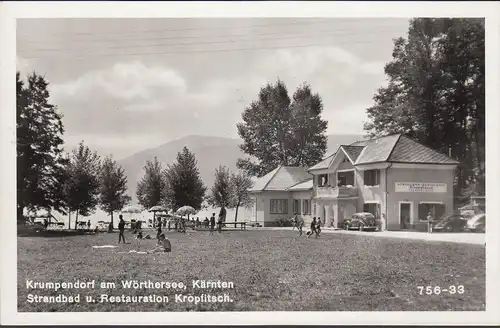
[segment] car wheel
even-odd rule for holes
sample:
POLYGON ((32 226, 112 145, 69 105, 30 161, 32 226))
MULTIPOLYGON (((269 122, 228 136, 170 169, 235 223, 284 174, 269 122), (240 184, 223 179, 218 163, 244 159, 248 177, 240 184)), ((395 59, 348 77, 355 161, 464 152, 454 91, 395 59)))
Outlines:
POLYGON ((453 232, 453 227, 451 226, 447 226, 446 229, 447 232, 453 232))

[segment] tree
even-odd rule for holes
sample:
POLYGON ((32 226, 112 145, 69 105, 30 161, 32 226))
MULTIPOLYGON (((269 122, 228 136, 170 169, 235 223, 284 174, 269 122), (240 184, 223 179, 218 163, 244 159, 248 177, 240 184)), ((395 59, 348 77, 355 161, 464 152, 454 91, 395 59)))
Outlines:
POLYGON ((137 187, 136 195, 138 199, 139 204, 148 209, 161 203, 165 190, 165 181, 163 175, 163 169, 161 164, 155 156, 154 161, 147 161, 144 167, 144 175, 142 179, 138 182, 137 187))
POLYGON ((63 143, 62 136, 64 132, 62 121, 62 116, 54 105, 49 102, 48 82, 44 78, 34 72, 27 77, 27 85, 21 80, 19 71, 16 75, 16 127, 17 149, 17 217, 21 221, 25 207, 30 210, 45 209, 49 211, 53 209, 64 213, 64 198, 61 192, 61 185, 63 185, 65 160, 63 154, 63 143))
POLYGON ((253 187, 253 182, 250 176, 243 172, 233 173, 231 177, 231 183, 233 195, 231 204, 231 208, 235 208, 235 222, 237 222, 238 210, 240 206, 247 207, 253 204, 253 200, 249 193, 249 189, 253 187))
POLYGON ((231 181, 231 175, 228 168, 224 166, 220 165, 215 171, 214 175, 215 179, 214 184, 210 190, 210 193, 207 198, 207 202, 212 206, 217 207, 226 207, 230 206, 232 200, 233 194, 232 186, 231 181))
POLYGON ((244 111, 242 115, 243 122, 237 124, 238 133, 243 140, 243 144, 239 147, 248 157, 237 161, 237 167, 245 171, 250 175, 263 176, 280 165, 291 166, 302 166, 307 167, 313 165, 323 158, 326 149, 327 139, 325 135, 327 127, 327 121, 320 119, 323 109, 322 98, 317 94, 313 94, 309 85, 305 84, 299 87, 294 94, 292 101, 289 97, 287 89, 284 83, 279 79, 275 85, 268 84, 259 91, 258 100, 252 102, 244 111))
POLYGON ((127 178, 125 175, 124 169, 113 160, 112 157, 105 157, 101 170, 100 179, 100 184, 99 201, 101 209, 111 216, 111 227, 113 227, 113 214, 114 212, 122 209, 126 204, 130 202, 131 197, 127 195, 127 178))
MULTIPOLYGON (((66 198, 67 207, 69 212, 76 212, 75 229, 77 228, 79 215, 88 216, 94 212, 99 202, 100 180, 101 161, 97 152, 93 151, 81 141, 73 151, 66 168, 66 181, 64 187, 64 194, 66 198)), ((68 224, 70 228, 70 220, 68 224)))
POLYGON ((484 79, 485 74, 484 19, 412 19, 409 27, 407 39, 399 38, 395 40, 392 61, 385 66, 385 72, 389 79, 388 86, 379 89, 374 97, 375 105, 367 110, 369 121, 364 127, 370 137, 402 133, 434 149, 447 154, 451 151, 452 156, 460 162, 455 183, 456 194, 468 193, 467 190, 478 189, 484 191, 484 152, 485 148, 484 137, 485 108, 484 79), (469 188, 476 184, 479 188, 469 188))
POLYGON ((203 202, 206 189, 203 183, 197 166, 197 162, 194 154, 190 152, 188 148, 184 147, 182 151, 177 154, 176 162, 168 166, 164 173, 164 176, 166 180, 166 186, 168 190, 164 195, 170 203, 174 211, 183 206, 190 206, 198 210, 200 209, 203 202))

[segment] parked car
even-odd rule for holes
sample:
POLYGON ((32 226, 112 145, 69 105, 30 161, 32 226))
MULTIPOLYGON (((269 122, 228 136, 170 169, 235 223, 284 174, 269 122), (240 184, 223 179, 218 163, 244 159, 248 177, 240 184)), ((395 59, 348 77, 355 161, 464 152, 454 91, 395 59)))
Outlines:
POLYGON ((486 214, 485 213, 481 213, 474 216, 467 221, 466 227, 469 231, 476 232, 485 232, 485 218, 486 214))
POLYGON ((433 231, 438 232, 440 231, 445 232, 458 232, 463 231, 467 223, 467 219, 463 216, 458 214, 449 214, 442 217, 435 223, 433 227, 433 231))
POLYGON ((260 223, 256 222, 251 222, 248 224, 252 227, 262 227, 262 225, 260 223))
POLYGON ((375 217, 372 213, 364 212, 360 212, 362 213, 357 213, 353 214, 351 218, 344 220, 344 230, 350 230, 369 231, 367 230, 375 231, 378 227, 378 223, 375 217))

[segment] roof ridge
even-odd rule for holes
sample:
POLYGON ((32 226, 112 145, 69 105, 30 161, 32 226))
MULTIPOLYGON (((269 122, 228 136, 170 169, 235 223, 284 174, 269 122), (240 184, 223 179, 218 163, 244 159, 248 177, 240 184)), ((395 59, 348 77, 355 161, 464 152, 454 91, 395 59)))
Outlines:
MULTIPOLYGON (((265 190, 269 184, 274 178, 278 172, 283 166, 284 165, 281 165, 276 168, 274 173, 266 183, 263 187, 262 190, 265 190)), ((272 172, 271 170, 270 174, 272 172)))
POLYGON ((396 141, 393 145, 391 151, 390 150, 389 154, 385 160, 387 162, 388 162, 396 147, 396 146, 401 139, 401 137, 404 135, 400 133, 398 136, 397 140, 396 141))
POLYGON ((348 158, 352 165, 356 164, 354 163, 356 162, 352 160, 348 153, 344 148, 344 145, 342 145, 338 148, 342 149, 342 152, 343 150, 345 156, 348 158))
POLYGON ((296 186, 305 182, 310 181, 308 180, 313 180, 313 177, 311 177, 304 180, 301 180, 301 181, 293 185, 286 188, 287 190, 296 186))
MULTIPOLYGON (((409 140, 412 142, 422 146, 427 149, 436 153, 442 155, 451 160, 459 164, 460 162, 447 155, 446 154, 436 150, 420 142, 418 142, 402 134, 400 134, 400 136, 398 140, 399 141, 401 137, 405 137, 404 138, 409 140)), ((389 155, 388 160, 390 157, 389 155)), ((392 151, 391 154, 392 156, 392 151)))

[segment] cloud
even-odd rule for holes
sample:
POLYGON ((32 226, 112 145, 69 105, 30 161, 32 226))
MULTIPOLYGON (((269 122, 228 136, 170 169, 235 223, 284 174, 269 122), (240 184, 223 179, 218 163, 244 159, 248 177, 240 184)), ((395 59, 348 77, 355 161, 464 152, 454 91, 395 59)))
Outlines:
POLYGON ((109 69, 93 71, 86 73, 75 80, 62 84, 53 84, 51 90, 54 98, 61 97, 69 97, 77 95, 91 95, 97 92, 103 92, 116 99, 121 99, 129 101, 134 100, 145 100, 152 99, 156 93, 184 93, 186 89, 186 82, 180 75, 171 69, 166 69, 162 67, 149 67, 138 61, 126 63, 118 63, 109 69))
POLYGON ((221 69, 210 74, 201 71, 188 79, 183 68, 159 62, 149 63, 138 61, 120 62, 103 69, 89 71, 71 80, 50 85, 53 100, 63 112, 67 138, 91 140, 93 144, 105 147, 107 152, 111 151, 132 153, 169 140, 191 134, 237 137, 236 123, 240 121, 243 109, 256 99, 260 87, 269 82, 274 83, 278 77, 286 83, 291 94, 304 82, 309 83, 314 91, 322 96, 325 108, 323 116, 329 121, 329 133, 357 133, 361 131, 366 109, 372 98, 371 90, 375 90, 383 80, 383 64, 376 62, 365 62, 350 52, 337 47, 290 49, 256 54, 251 63, 241 61, 236 68, 238 74, 231 73, 229 78, 225 72, 223 59, 216 63, 221 69))

